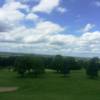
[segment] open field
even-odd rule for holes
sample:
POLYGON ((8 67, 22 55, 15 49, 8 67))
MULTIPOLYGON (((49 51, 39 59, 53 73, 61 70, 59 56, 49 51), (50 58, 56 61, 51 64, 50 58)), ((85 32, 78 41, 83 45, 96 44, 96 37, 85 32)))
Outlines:
POLYGON ((34 79, 36 78, 17 78, 17 76, 15 72, 10 72, 6 70, 2 70, 1 72, 0 70, 0 87, 19 87, 19 89, 18 90, 14 92, 4 93, 0 93, 0 100, 100 100, 100 79, 96 80, 92 80, 87 78, 85 75, 84 71, 75 71, 70 74, 70 77, 66 78, 63 78, 60 74, 56 74, 51 72, 45 73, 47 74, 43 76, 45 77, 34 79))

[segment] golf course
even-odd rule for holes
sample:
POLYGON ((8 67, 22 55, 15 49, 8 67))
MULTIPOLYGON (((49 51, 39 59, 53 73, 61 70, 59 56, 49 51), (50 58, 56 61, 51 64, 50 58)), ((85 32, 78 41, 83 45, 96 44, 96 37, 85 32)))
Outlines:
POLYGON ((71 71, 71 73, 68 77, 64 78, 61 74, 58 74, 53 71, 46 71, 45 75, 42 76, 38 78, 19 78, 16 74, 15 72, 9 72, 9 71, 5 69, 0 71, 0 88, 16 87, 16 90, 8 91, 4 91, 0 92, 0 100, 100 100, 100 78, 92 80, 93 79, 88 79, 85 74, 85 71, 83 70, 75 71, 71 71))

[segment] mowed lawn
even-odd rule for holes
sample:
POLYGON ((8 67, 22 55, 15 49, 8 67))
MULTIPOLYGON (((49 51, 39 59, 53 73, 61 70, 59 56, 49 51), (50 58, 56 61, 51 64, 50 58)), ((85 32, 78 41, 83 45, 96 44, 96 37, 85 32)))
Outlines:
POLYGON ((100 100, 100 79, 96 80, 92 80, 87 78, 84 71, 75 71, 71 72, 70 77, 66 78, 63 78, 62 75, 54 73, 55 72, 48 71, 43 77, 35 79, 33 78, 17 78, 17 74, 14 72, 10 72, 6 70, 2 70, 1 72, 0 70, 0 87, 5 87, 12 86, 19 87, 19 89, 15 92, 4 93, 0 93, 0 100, 100 100))

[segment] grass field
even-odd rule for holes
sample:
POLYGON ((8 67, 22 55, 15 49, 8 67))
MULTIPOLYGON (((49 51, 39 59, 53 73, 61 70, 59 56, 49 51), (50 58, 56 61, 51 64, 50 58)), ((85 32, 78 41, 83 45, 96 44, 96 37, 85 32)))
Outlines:
POLYGON ((36 78, 38 79, 30 78, 18 78, 16 77, 16 73, 7 71, 8 70, 4 70, 0 71, 0 87, 13 87, 11 86, 19 87, 19 89, 15 92, 4 93, 0 93, 0 100, 100 100, 100 79, 96 80, 87 79, 87 77, 85 75, 84 71, 75 71, 71 73, 70 77, 66 78, 61 77, 61 75, 50 72, 46 73, 46 75, 42 78, 36 78))

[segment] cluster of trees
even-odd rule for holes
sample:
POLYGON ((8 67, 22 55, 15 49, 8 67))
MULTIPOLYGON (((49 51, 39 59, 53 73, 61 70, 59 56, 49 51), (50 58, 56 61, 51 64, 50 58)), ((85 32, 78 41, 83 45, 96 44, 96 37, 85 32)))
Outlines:
POLYGON ((8 57, 0 57, 0 69, 9 68, 9 70, 12 66, 13 67, 16 57, 12 56, 8 57))
POLYGON ((21 77, 29 75, 30 76, 38 77, 39 75, 44 73, 45 71, 45 69, 43 65, 43 61, 41 57, 17 57, 15 61, 14 68, 15 72, 16 70, 17 72, 21 77))
POLYGON ((44 73, 45 73, 45 69, 49 69, 54 70, 58 73, 60 73, 64 75, 64 77, 65 77, 70 74, 71 70, 79 70, 83 68, 86 70, 87 77, 88 75, 90 78, 94 78, 98 77, 98 72, 100 67, 98 66, 100 66, 99 59, 95 57, 96 58, 88 59, 89 60, 83 59, 79 59, 72 57, 64 57, 60 55, 56 55, 56 56, 45 57, 37 56, 21 56, 17 57, 19 56, 13 57, 0 57, 0 68, 7 68, 12 69, 18 73, 21 77, 30 76, 38 77, 39 76, 44 73))
POLYGON ((77 60, 73 57, 64 57, 60 55, 56 55, 58 56, 46 58, 44 61, 45 63, 45 68, 49 69, 56 70, 57 73, 60 73, 64 75, 65 76, 69 74, 71 70, 79 70, 83 67, 80 65, 81 60, 77 60))

